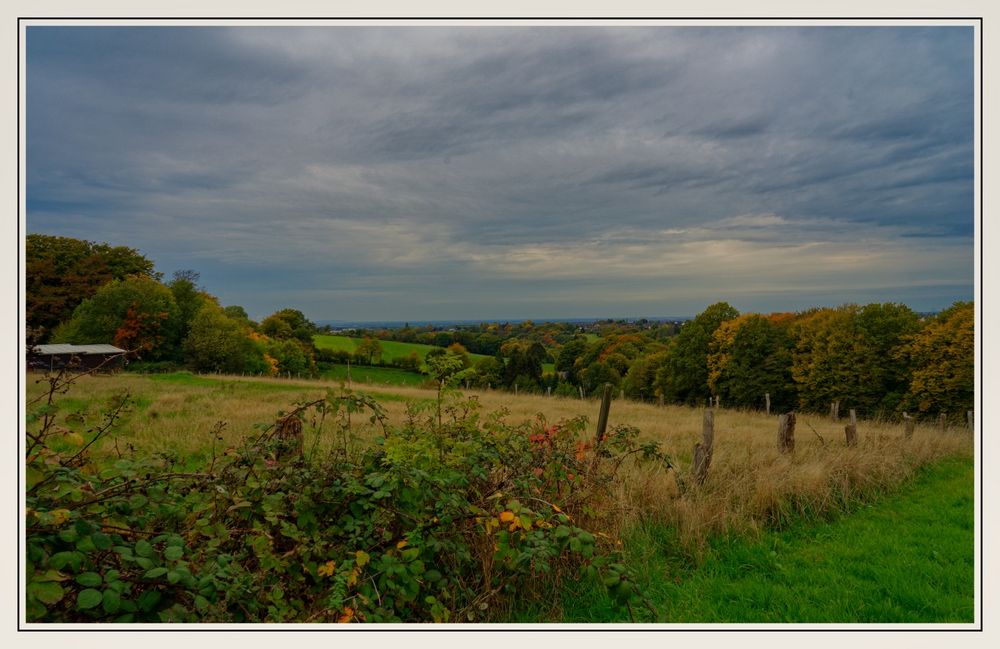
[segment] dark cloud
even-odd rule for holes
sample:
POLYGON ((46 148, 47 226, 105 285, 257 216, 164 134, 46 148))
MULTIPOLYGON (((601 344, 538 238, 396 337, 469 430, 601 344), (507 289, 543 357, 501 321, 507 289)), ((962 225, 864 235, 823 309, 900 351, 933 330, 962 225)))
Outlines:
POLYGON ((680 313, 730 294, 748 301, 742 308, 791 308, 811 293, 839 303, 871 295, 918 300, 923 280, 938 282, 924 301, 964 297, 972 285, 973 135, 972 29, 963 27, 137 27, 29 27, 27 39, 27 229, 138 246, 165 270, 196 267, 210 290, 258 315, 291 304, 316 317, 504 317, 680 313), (842 252, 857 241, 884 254, 855 258, 842 252), (772 288, 767 297, 749 281, 755 276, 772 288), (780 244, 788 263, 771 263, 780 244))

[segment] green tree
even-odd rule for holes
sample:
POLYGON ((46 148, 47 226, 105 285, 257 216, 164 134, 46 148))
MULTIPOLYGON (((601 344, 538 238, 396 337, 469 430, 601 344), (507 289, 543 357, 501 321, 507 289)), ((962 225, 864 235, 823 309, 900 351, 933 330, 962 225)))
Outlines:
POLYGON ((568 373, 567 379, 570 383, 579 384, 580 379, 578 370, 575 365, 577 360, 586 352, 588 343, 586 337, 582 336, 577 336, 562 346, 556 355, 555 368, 557 372, 564 372, 568 373))
POLYGON ((200 290, 197 284, 200 274, 191 270, 181 270, 174 273, 172 281, 168 284, 178 308, 178 314, 177 335, 180 340, 186 339, 194 317, 207 302, 215 303, 215 298, 200 290))
POLYGON ((99 288, 113 279, 122 280, 131 275, 140 275, 150 278, 157 278, 153 263, 134 249, 65 237, 29 233, 26 238, 26 323, 32 343, 40 343, 48 339, 56 326, 72 317, 75 308, 86 299, 93 296, 99 288))
POLYGON ((588 366, 582 374, 582 384, 586 392, 593 395, 600 393, 605 383, 611 384, 613 388, 617 388, 621 382, 621 376, 615 369, 604 363, 596 361, 588 366))
POLYGON ((372 366, 375 359, 381 360, 383 351, 381 343, 378 339, 370 337, 366 337, 357 345, 356 353, 367 358, 367 364, 372 366))
POLYGON ((791 342, 783 320, 756 314, 746 314, 721 324, 713 336, 708 359, 710 389, 726 403, 740 407, 761 408, 765 402, 765 394, 770 394, 772 407, 776 410, 793 409, 797 403, 791 372, 791 342))
POLYGON ((712 338, 716 330, 723 322, 739 317, 739 312, 726 302, 719 302, 708 307, 692 320, 683 325, 677 337, 673 339, 668 359, 657 375, 657 386, 668 401, 695 404, 703 403, 711 394, 708 384, 708 370, 707 359, 712 338))
POLYGON ((205 303, 191 320, 188 334, 183 343, 186 361, 195 371, 233 373, 265 371, 266 367, 261 352, 248 336, 249 331, 246 325, 227 316, 222 309, 213 303, 205 303))
POLYGON ((123 280, 114 280, 102 287, 91 297, 85 300, 74 310, 72 318, 61 325, 53 333, 53 342, 80 344, 115 344, 146 360, 160 360, 171 357, 179 344, 178 333, 179 311, 170 288, 147 276, 132 276, 123 280))
POLYGON ((316 331, 315 325, 307 319, 301 311, 295 309, 287 308, 273 313, 262 321, 260 327, 261 331, 269 337, 281 339, 294 338, 308 345, 312 345, 312 337, 316 331))

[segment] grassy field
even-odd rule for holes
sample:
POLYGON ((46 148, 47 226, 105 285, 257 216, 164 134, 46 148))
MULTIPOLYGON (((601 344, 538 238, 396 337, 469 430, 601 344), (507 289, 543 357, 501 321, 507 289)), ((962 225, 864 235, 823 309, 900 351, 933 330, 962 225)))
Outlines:
MULTIPOLYGON (((610 411, 609 425, 626 424, 637 427, 645 438, 659 441, 672 458, 677 470, 635 468, 616 497, 621 525, 642 515, 656 517, 676 528, 680 542, 698 553, 708 537, 729 532, 749 534, 806 515, 834 511, 851 500, 875 496, 911 477, 921 466, 949 456, 971 454, 972 436, 960 428, 943 435, 933 426, 918 425, 913 440, 903 441, 901 424, 859 421, 859 447, 846 448, 842 426, 821 415, 800 414, 794 455, 781 455, 774 444, 778 419, 761 413, 721 409, 715 416, 715 453, 707 483, 699 490, 681 495, 676 478, 685 476, 691 463, 693 445, 701 438, 702 417, 699 409, 616 400, 610 411)), ((121 438, 147 451, 173 450, 184 455, 202 455, 210 448, 211 432, 218 421, 226 422, 220 443, 233 444, 253 431, 253 424, 272 422, 280 410, 287 410, 295 403, 322 398, 329 389, 338 390, 341 382, 206 376, 177 373, 164 375, 119 375, 86 377, 65 397, 78 407, 63 410, 74 420, 95 421, 102 405, 114 395, 128 389, 137 403, 121 425, 121 438)), ((505 408, 510 422, 533 419, 541 412, 551 422, 583 415, 596 420, 598 401, 472 390, 464 392, 477 400, 485 413, 505 408)), ((407 402, 433 399, 434 391, 414 387, 359 384, 353 385, 383 401, 394 424, 402 423, 407 402)), ((28 398, 38 394, 42 387, 28 377, 28 398)), ((360 423, 356 432, 361 436, 375 431, 360 423)))
MULTIPOLYGON (((403 358, 415 352, 422 361, 428 352, 436 348, 435 346, 415 343, 408 343, 380 340, 383 352, 383 360, 388 363, 397 358, 403 358)), ((313 339, 315 346, 320 349, 329 349, 353 353, 362 339, 344 336, 324 335, 316 335, 313 339)), ((546 363, 542 365, 543 373, 554 373, 554 363, 546 363)), ((487 357, 481 354, 469 353, 470 358, 473 364, 487 357)), ((411 383, 401 383, 409 385, 411 383)))
MULTIPOLYGON (((970 623, 974 621, 974 473, 971 458, 947 460, 919 471, 902 491, 878 499, 832 521, 801 520, 780 531, 766 533, 757 538, 725 536, 713 540, 698 566, 679 553, 670 528, 653 524, 637 529, 626 539, 626 551, 643 588, 657 612, 656 622, 677 623, 970 623)), ((564 587, 555 610, 528 609, 517 612, 518 621, 605 622, 628 622, 627 615, 615 610, 602 590, 592 583, 576 582, 564 587)), ((643 620, 654 619, 645 610, 643 620)))
MULTIPOLYGON (((388 386, 404 386, 417 387, 429 381, 426 375, 395 368, 360 366, 351 366, 350 371, 351 382, 362 390, 371 385, 388 386)), ((322 379, 328 381, 347 381, 349 368, 345 365, 335 365, 323 372, 322 379)))
MULTIPOLYGON (((404 358, 415 352, 422 361, 426 354, 437 347, 423 344, 380 340, 383 361, 389 362, 397 358, 404 358)), ((354 352, 363 339, 344 336, 324 335, 315 335, 313 339, 315 346, 320 349, 329 349, 341 351, 354 352)), ((487 357, 483 355, 470 353, 470 357, 473 363, 487 357)))
MULTIPOLYGON (((780 455, 775 444, 777 418, 758 413, 722 409, 715 414, 715 452, 707 481, 700 487, 681 489, 690 469, 693 445, 701 436, 702 410, 615 400, 608 424, 637 426, 644 438, 658 441, 674 461, 672 470, 660 465, 623 465, 623 479, 608 499, 602 515, 588 522, 604 539, 622 539, 643 575, 649 575, 648 592, 671 605, 665 610, 670 620, 750 620, 752 609, 768 620, 896 619, 907 622, 921 587, 914 583, 901 602, 860 606, 848 590, 860 583, 883 583, 887 593, 911 577, 917 556, 940 559, 942 573, 920 573, 919 580, 955 584, 954 593, 925 611, 935 621, 966 619, 965 552, 956 550, 972 536, 962 519, 972 488, 956 479, 946 504, 928 502, 919 509, 905 509, 887 519, 872 519, 869 527, 836 527, 858 518, 812 528, 798 526, 804 521, 824 521, 885 497, 924 472, 925 467, 950 459, 970 465, 973 437, 962 428, 942 433, 934 426, 918 425, 912 439, 904 440, 900 423, 858 421, 859 446, 846 448, 842 424, 820 415, 800 414, 794 454, 780 455), (933 549, 910 542, 933 512, 943 513, 941 523, 958 534, 950 541, 944 531, 927 532, 933 549), (816 608, 814 617, 788 603, 801 588, 809 600, 831 598, 830 609, 816 608), (893 553, 908 567, 884 574, 877 564, 893 553), (828 570, 829 591, 818 581, 810 585, 795 580, 809 578, 814 568, 818 577, 828 570), (883 544, 889 530, 900 535, 902 546, 883 544), (704 602, 733 598, 710 613, 704 602), (767 585, 754 584, 760 574, 768 575, 767 585), (809 550, 827 539, 831 546, 809 550), (902 552, 912 544, 917 555, 902 552)), ((99 421, 102 408, 127 389, 133 402, 116 430, 117 450, 111 439, 95 452, 111 455, 130 447, 139 452, 169 456, 181 464, 193 466, 256 432, 255 424, 271 424, 279 412, 340 389, 340 382, 191 375, 184 374, 85 376, 62 398, 59 424, 84 434, 99 421)), ((483 413, 505 409, 504 419, 512 424, 543 415, 550 422, 582 415, 596 421, 597 401, 470 390, 464 394, 480 402, 483 413)), ((353 368, 354 388, 371 394, 385 406, 392 424, 403 423, 408 402, 433 400, 434 391, 415 387, 360 384, 353 368)), ((605 619, 600 602, 569 592, 567 619, 605 619)), ((321 449, 334 441, 330 422, 323 428, 307 427, 305 447, 321 449)), ((40 375, 28 375, 28 401, 43 393, 40 375)), ((379 432, 365 420, 354 423, 353 430, 361 439, 379 432)))

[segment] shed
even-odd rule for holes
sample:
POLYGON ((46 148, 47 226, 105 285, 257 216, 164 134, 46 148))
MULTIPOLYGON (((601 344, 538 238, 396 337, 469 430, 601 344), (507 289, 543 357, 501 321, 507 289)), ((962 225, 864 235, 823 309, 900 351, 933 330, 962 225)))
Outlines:
POLYGON ((28 354, 27 365, 29 369, 48 370, 60 369, 66 366, 72 361, 76 369, 89 370, 99 367, 108 370, 119 369, 124 363, 126 351, 109 344, 76 345, 66 344, 43 344, 32 347, 28 354))

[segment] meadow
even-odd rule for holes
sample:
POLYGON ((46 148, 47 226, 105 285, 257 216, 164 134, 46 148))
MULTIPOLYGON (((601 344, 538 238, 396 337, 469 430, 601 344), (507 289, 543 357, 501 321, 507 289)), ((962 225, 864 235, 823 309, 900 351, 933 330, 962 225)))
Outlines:
MULTIPOLYGON (((399 358, 404 358, 415 352, 422 361, 428 352, 439 348, 432 345, 381 340, 382 360, 387 363, 399 358)), ((336 335, 326 335, 318 334, 313 337, 313 342, 318 349, 331 349, 337 351, 355 352, 362 339, 336 335)), ((487 357, 483 355, 469 353, 470 358, 473 363, 487 357)))
MULTIPOLYGON (((942 433, 937 426, 918 424, 911 440, 904 440, 902 423, 887 421, 858 421, 858 447, 846 447, 842 422, 832 422, 827 416, 799 413, 794 454, 781 454, 776 447, 777 417, 751 411, 720 409, 715 414, 715 451, 705 485, 686 489, 694 445, 701 437, 703 410, 680 406, 663 406, 616 399, 610 408, 609 427, 622 423, 638 428, 642 439, 658 442, 675 465, 624 466, 625 475, 606 505, 613 514, 604 520, 609 538, 626 538, 651 520, 671 531, 674 543, 694 562, 706 554, 711 539, 731 534, 751 539, 799 520, 824 520, 889 493, 930 465, 947 458, 972 458, 972 435, 959 426, 942 433)), ((103 375, 83 377, 63 399, 59 422, 77 429, 97 421, 103 406, 127 390, 132 401, 114 435, 93 451, 110 456, 127 445, 142 453, 167 455, 190 467, 254 434, 256 424, 272 424, 278 413, 344 388, 343 382, 206 376, 183 372, 160 375, 103 375)), ((551 423, 584 415, 595 422, 599 405, 596 400, 511 394, 497 391, 465 390, 461 394, 479 403, 484 412, 501 412, 505 420, 514 423, 542 418, 551 423)), ((370 395, 385 407, 391 427, 404 423, 407 403, 433 403, 435 391, 408 386, 355 383, 352 388, 370 395)), ((324 449, 334 443, 330 424, 314 433, 307 431, 306 448, 324 449)), ((379 434, 375 425, 359 418, 352 431, 363 438, 379 434)), ((28 374, 28 401, 43 393, 39 375, 28 374)))

